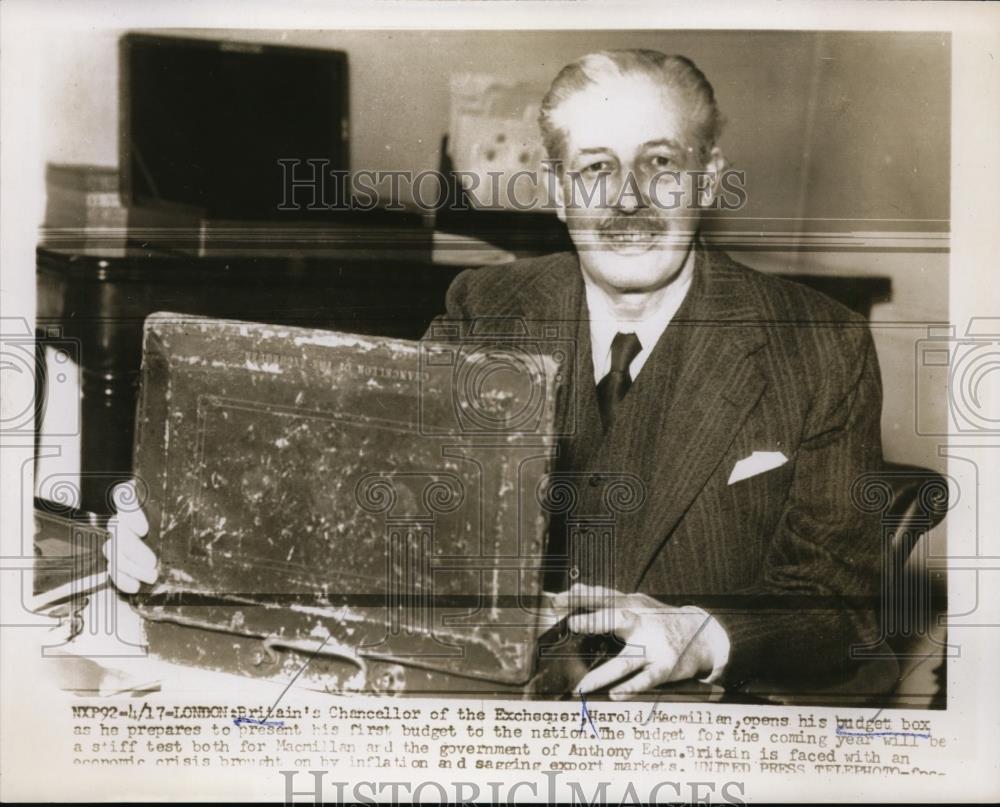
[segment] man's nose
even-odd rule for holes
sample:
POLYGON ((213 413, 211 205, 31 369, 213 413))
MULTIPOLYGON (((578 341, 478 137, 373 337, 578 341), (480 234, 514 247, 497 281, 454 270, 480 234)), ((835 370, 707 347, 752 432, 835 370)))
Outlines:
POLYGON ((634 214, 647 207, 648 205, 640 177, 631 171, 626 171, 612 189, 611 201, 611 207, 621 213, 628 214, 634 214))

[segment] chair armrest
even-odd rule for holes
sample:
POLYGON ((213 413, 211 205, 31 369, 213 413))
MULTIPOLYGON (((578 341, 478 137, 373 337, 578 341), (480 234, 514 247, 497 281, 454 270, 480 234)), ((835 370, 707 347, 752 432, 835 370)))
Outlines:
POLYGON ((948 483, 944 476, 930 469, 909 465, 886 462, 877 478, 889 487, 890 499, 882 515, 884 524, 893 529, 890 552, 894 563, 903 564, 919 538, 942 521, 949 507, 948 483))

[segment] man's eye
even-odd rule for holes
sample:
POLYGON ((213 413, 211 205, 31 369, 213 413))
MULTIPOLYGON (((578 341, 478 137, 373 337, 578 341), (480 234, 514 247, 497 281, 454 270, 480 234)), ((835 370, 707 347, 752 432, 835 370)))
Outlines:
POLYGON ((585 166, 581 170, 582 173, 590 175, 594 175, 602 173, 606 173, 610 168, 608 161, 596 161, 585 166))
POLYGON ((671 167, 674 161, 668 156, 662 155, 652 156, 650 161, 653 168, 659 170, 665 169, 671 167))

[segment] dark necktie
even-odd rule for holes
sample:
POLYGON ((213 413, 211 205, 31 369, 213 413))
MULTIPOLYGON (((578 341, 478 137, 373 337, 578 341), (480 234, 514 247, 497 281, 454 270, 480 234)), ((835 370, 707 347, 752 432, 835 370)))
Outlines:
POLYGON ((628 367, 643 347, 635 333, 619 333, 613 338, 611 349, 611 368, 597 385, 597 395, 604 431, 610 429, 614 421, 617 407, 626 394, 632 382, 628 367))

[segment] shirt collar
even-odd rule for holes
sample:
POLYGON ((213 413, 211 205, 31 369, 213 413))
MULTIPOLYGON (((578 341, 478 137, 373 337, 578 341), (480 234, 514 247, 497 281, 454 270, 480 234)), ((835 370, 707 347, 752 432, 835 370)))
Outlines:
POLYGON ((595 382, 599 382, 610 368, 610 351, 613 338, 619 332, 637 334, 642 348, 630 366, 630 374, 633 379, 637 376, 656 344, 682 303, 691 285, 695 263, 695 249, 692 247, 678 277, 672 282, 654 310, 641 320, 620 320, 615 316, 605 293, 584 275, 585 291, 589 318, 595 382))

